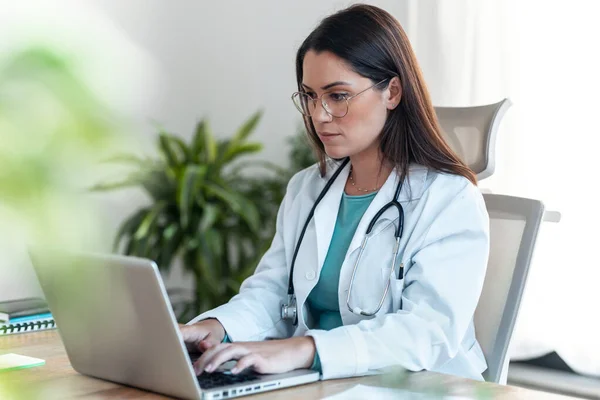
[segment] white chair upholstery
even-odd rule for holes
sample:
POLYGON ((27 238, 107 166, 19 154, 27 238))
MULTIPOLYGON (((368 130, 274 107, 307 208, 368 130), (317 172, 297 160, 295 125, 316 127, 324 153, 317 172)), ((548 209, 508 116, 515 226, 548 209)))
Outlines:
POLYGON ((434 107, 446 140, 449 145, 476 174, 479 181, 493 175, 495 168, 495 150, 496 136, 501 120, 508 109, 512 104, 508 98, 497 103, 486 105, 470 107, 434 107))
POLYGON ((544 213, 544 206, 542 202, 530 199, 494 194, 483 194, 490 219, 490 253, 487 271, 481 296, 475 312, 475 326, 477 338, 482 348, 488 364, 484 377, 487 381, 505 384, 508 370, 508 350, 514 328, 538 234, 544 213))

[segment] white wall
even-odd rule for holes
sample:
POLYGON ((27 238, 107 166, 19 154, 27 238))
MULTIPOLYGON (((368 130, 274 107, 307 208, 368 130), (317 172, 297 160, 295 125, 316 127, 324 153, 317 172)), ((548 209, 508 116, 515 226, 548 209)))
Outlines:
MULTIPOLYGON (((295 89, 295 53, 302 41, 324 16, 353 2, 324 0, 282 1, 274 0, 230 1, 101 0, 82 2, 71 0, 49 2, 28 0, 16 3, 4 0, 0 4, 0 34, 5 39, 0 44, 0 52, 4 52, 32 38, 48 41, 67 51, 84 54, 83 73, 89 77, 91 86, 129 119, 132 136, 140 142, 136 150, 153 152, 155 133, 150 122, 157 121, 185 138, 189 137, 196 121, 204 116, 208 117, 217 136, 230 135, 248 116, 260 108, 264 109, 263 119, 253 138, 265 144, 262 157, 278 163, 286 164, 285 138, 296 131, 300 118, 289 97, 295 89)), ((12 231, 0 229, 0 301, 13 298, 41 294, 22 244, 12 231)), ((107 250, 118 223, 146 200, 142 194, 134 190, 95 196, 105 215, 105 223, 108 229, 105 246, 107 250)), ((371 1, 391 12, 402 22, 406 22, 408 1, 371 1)), ((176 269, 166 284, 172 286, 189 286, 189 281, 176 269)))

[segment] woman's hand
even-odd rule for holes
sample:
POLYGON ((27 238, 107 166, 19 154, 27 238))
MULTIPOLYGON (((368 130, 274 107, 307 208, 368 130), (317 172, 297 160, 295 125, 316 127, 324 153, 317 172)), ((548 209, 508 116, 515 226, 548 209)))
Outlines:
POLYGON ((207 350, 194 364, 194 370, 198 376, 203 372, 213 372, 222 364, 231 360, 238 360, 236 366, 230 371, 236 374, 250 367, 258 373, 282 373, 303 368, 308 368, 312 365, 316 350, 313 337, 307 336, 285 339, 256 342, 247 342, 225 343, 219 344, 207 350))
POLYGON ((222 342, 226 333, 220 322, 216 319, 206 319, 191 325, 185 325, 179 324, 179 327, 186 345, 189 352, 204 352, 208 349, 222 342))

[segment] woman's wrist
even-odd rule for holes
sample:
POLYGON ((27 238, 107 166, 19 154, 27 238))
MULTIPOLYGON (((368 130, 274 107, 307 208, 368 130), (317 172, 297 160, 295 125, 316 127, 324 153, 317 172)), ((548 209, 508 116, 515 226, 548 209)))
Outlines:
POLYGON ((302 356, 298 358, 302 361, 298 368, 305 369, 309 369, 313 364, 316 352, 316 346, 314 340, 311 336, 304 336, 300 337, 296 337, 291 339, 298 342, 293 345, 296 346, 297 344, 299 352, 302 356))
POLYGON ((204 320, 198 321, 197 324, 207 324, 210 326, 209 330, 214 334, 216 335, 218 340, 221 342, 223 341, 226 335, 226 333, 225 329, 218 319, 214 318, 211 317, 204 320))

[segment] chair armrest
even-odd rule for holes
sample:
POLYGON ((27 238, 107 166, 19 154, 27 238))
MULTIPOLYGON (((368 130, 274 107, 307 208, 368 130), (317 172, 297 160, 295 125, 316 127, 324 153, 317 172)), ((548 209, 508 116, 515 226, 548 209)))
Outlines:
POLYGON ((556 223, 560 222, 561 218, 561 213, 557 211, 546 210, 544 213, 543 220, 545 222, 552 222, 556 223))
MULTIPOLYGON (((545 210, 544 213, 543 220, 544 222, 548 222, 559 223, 561 219, 561 214, 559 211, 545 210)), ((490 189, 486 188, 480 188, 481 193, 486 194, 491 194, 494 192, 490 189)))

